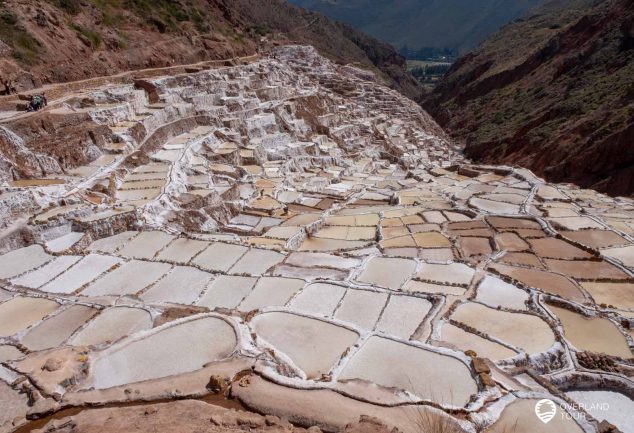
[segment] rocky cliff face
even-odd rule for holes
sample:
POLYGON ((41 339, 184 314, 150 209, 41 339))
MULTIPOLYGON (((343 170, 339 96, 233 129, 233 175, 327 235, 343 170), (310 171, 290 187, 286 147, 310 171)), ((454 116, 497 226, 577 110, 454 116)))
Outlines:
POLYGON ((336 23, 321 15, 292 6, 281 0, 263 2, 252 0, 180 0, 176 2, 164 0, 151 1, 135 0, 128 1, 66 0, 6 0, 0 4, 0 77, 16 79, 19 91, 54 82, 65 82, 130 70, 194 63, 202 60, 223 59, 252 54, 273 42, 297 41, 314 45, 325 55, 339 62, 352 63, 374 70, 389 84, 412 98, 418 98, 422 92, 415 80, 406 73, 404 61, 391 47, 336 23))
POLYGON ((629 0, 613 0, 591 3, 583 0, 569 3, 550 2, 537 14, 509 25, 474 51, 460 59, 451 69, 443 82, 425 101, 424 105, 451 134, 465 142, 467 155, 479 161, 521 165, 529 168, 553 181, 574 183, 616 195, 631 195, 634 191, 634 46, 634 4, 629 0))

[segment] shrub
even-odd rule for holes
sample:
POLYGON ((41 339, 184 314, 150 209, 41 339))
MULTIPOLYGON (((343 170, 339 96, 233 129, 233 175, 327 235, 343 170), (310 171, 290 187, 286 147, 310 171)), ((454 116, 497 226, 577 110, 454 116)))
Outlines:
POLYGON ((90 43, 93 50, 95 50, 99 48, 102 42, 102 39, 99 33, 76 24, 71 24, 71 28, 81 35, 85 37, 90 43))
POLYGON ((52 4, 62 9, 72 15, 78 14, 81 10, 81 4, 80 0, 49 0, 52 4))

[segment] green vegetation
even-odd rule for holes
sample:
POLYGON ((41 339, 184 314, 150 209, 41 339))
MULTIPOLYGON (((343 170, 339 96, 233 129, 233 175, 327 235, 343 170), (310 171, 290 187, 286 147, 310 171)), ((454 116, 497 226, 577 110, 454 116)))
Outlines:
POLYGON ((102 39, 99 33, 90 29, 80 26, 76 24, 71 24, 71 28, 84 37, 89 41, 93 50, 97 50, 101 45, 102 39))
POLYGON ((169 0, 119 0, 122 7, 129 10, 150 24, 155 26, 160 32, 171 31, 177 31, 179 22, 190 21, 195 23, 197 27, 204 27, 206 19, 205 14, 194 8, 186 8, 180 3, 169 0))
POLYGON ((28 66, 36 63, 40 49, 40 43, 26 31, 22 30, 17 27, 17 18, 10 11, 2 10, 0 13, 0 39, 10 46, 13 50, 12 54, 15 59, 24 66, 28 66))
POLYGON ((72 15, 77 15, 81 10, 82 6, 80 0, 49 0, 50 3, 72 15))
MULTIPOLYGON (((155 28, 160 32, 177 31, 181 22, 189 21, 193 22, 199 32, 207 32, 211 31, 210 19, 206 12, 192 6, 191 2, 176 2, 171 0, 46 0, 71 15, 77 15, 87 6, 83 5, 88 1, 102 13, 102 25, 113 28, 120 28, 126 19, 119 11, 129 11, 147 24, 155 28)), ((83 31, 81 33, 88 37, 83 31)))
POLYGON ((249 30, 251 34, 254 34, 261 37, 265 36, 271 32, 271 30, 265 25, 260 25, 252 27, 249 30))
POLYGON ((204 12, 194 8, 191 14, 191 19, 195 26, 198 31, 202 33, 207 33, 211 31, 211 27, 209 23, 209 19, 204 12))
POLYGON ((427 84, 438 81, 443 76, 444 76, 451 66, 451 63, 419 60, 407 60, 407 67, 409 71, 420 83, 427 84))

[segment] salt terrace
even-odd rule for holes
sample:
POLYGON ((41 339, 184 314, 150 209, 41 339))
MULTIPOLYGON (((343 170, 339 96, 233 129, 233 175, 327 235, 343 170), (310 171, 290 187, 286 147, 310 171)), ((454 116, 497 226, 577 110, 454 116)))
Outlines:
POLYGON ((0 431, 9 431, 61 409, 223 394, 251 410, 334 431, 368 413, 405 432, 420 431, 412 419, 424 412, 447 420, 470 432, 593 432, 605 417, 625 433, 634 431, 632 423, 616 415, 634 411, 634 202, 564 185, 548 184, 525 169, 470 165, 419 106, 373 81, 370 73, 324 60, 312 48, 292 46, 274 49, 268 56, 243 64, 85 91, 96 104, 82 108, 71 99, 54 109, 61 113, 83 111, 112 131, 112 139, 93 162, 56 177, 59 181, 6 184, 0 197, 5 254, 0 257, 0 397, 0 431), (548 397, 571 415, 547 424, 535 422, 535 401, 548 397), (614 404, 616 413, 585 412, 577 403, 590 402, 597 391, 614 404))

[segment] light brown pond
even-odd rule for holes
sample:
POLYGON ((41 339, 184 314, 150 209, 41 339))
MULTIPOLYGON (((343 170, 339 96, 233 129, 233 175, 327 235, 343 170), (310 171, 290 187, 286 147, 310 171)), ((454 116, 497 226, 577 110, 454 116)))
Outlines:
POLYGON ((565 338, 578 349, 592 352, 596 352, 625 358, 629 358, 633 355, 624 336, 610 320, 596 317, 586 317, 566 309, 549 305, 548 309, 552 311, 560 320, 564 328, 565 338))
POLYGON ((540 318, 532 315, 502 311, 476 303, 471 302, 460 305, 455 311, 451 318, 457 321, 470 326, 490 336, 510 344, 515 347, 523 348, 528 354, 543 352, 549 349, 555 342, 555 336, 547 323, 540 318))

